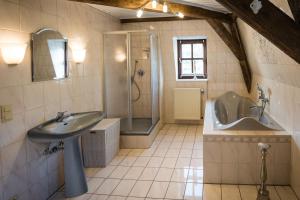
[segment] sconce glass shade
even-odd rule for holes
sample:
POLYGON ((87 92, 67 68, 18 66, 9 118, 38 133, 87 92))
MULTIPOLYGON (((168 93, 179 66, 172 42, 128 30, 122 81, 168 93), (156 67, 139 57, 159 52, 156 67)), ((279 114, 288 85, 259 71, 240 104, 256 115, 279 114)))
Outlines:
POLYGON ((152 8, 155 9, 157 8, 157 4, 158 4, 157 0, 152 0, 151 5, 152 3, 152 8))
POLYGON ((1 51, 4 62, 9 65, 15 65, 19 64, 23 61, 27 47, 27 44, 2 44, 1 47, 1 51))
POLYGON ((143 14, 143 9, 138 9, 136 15, 138 18, 141 18, 143 14))
POLYGON ((76 63, 83 63, 85 59, 86 55, 86 49, 74 49, 76 50, 72 50, 73 57, 73 61, 76 63))
POLYGON ((164 2, 163 7, 163 12, 166 13, 168 12, 168 6, 166 2, 164 2))
POLYGON ((184 14, 180 12, 176 13, 176 17, 177 16, 180 18, 184 18, 184 14))

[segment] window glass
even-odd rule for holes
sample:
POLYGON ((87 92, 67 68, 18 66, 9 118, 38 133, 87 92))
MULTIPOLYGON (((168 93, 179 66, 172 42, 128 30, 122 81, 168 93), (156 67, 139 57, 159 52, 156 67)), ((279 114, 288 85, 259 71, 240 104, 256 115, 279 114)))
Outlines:
POLYGON ((183 60, 182 63, 182 74, 185 75, 183 74, 190 75, 192 74, 192 64, 191 60, 183 60))
POLYGON ((203 60, 195 60, 194 62, 195 72, 198 76, 199 74, 202 75, 204 74, 204 65, 203 60))
POLYGON ((191 44, 182 44, 182 49, 181 47, 182 51, 182 58, 192 58, 192 51, 191 44))
POLYGON ((199 44, 195 43, 197 44, 193 44, 193 58, 202 58, 204 57, 203 44, 199 44))

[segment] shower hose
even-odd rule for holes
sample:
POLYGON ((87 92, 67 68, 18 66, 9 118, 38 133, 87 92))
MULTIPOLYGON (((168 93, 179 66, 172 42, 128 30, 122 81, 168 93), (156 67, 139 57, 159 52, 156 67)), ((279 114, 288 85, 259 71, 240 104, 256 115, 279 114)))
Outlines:
POLYGON ((135 85, 136 89, 137 87, 138 92, 138 96, 131 101, 135 102, 138 101, 140 99, 141 95, 140 87, 139 86, 135 80, 136 72, 136 70, 138 62, 136 59, 135 62, 134 70, 133 74, 131 78, 132 84, 135 85))

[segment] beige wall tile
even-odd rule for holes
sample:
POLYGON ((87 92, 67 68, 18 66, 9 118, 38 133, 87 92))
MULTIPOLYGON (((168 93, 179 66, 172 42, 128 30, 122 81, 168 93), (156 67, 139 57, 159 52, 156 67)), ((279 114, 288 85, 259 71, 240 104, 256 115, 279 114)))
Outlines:
POLYGON ((4 123, 0 123, 0 163, 7 163, 0 166, 5 174, 0 174, 0 187, 3 191, 4 199, 8 199, 17 194, 20 199, 45 199, 63 184, 63 171, 62 154, 57 154, 47 157, 41 156, 45 147, 34 143, 26 139, 27 130, 46 120, 54 117, 58 111, 87 111, 103 108, 102 97, 103 93, 101 72, 103 68, 101 64, 103 57, 98 55, 102 53, 103 41, 100 39, 103 31, 121 29, 118 21, 112 17, 86 5, 68 1, 44 0, 0 0, 0 43, 12 43, 19 42, 29 44, 31 33, 45 27, 57 29, 71 41, 81 41, 87 45, 87 56, 84 64, 76 66, 72 61, 71 47, 69 50, 69 61, 71 69, 70 78, 59 81, 51 81, 36 83, 31 83, 31 55, 30 48, 27 49, 23 62, 16 66, 7 66, 0 55, 0 105, 13 105, 14 120, 4 123), (19 148, 24 142, 26 146, 19 148))
POLYGON ((19 5, 16 3, 11 2, 2 0, 0 2, 0 28, 4 29, 15 30, 17 31, 20 30, 20 26, 19 9, 19 5))

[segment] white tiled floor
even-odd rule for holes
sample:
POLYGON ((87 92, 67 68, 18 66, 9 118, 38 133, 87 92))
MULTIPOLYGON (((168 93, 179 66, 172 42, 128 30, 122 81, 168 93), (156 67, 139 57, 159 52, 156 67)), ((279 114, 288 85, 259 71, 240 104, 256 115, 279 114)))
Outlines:
MULTIPOLYGON (((231 185, 203 184, 203 148, 202 127, 189 125, 171 125, 167 124, 159 133, 150 149, 121 149, 119 153, 110 164, 105 168, 91 168, 86 170, 89 190, 87 194, 71 199, 82 200, 128 200, 169 199, 208 200, 256 200, 257 187, 249 185, 231 185)), ((273 187, 268 187, 270 192, 271 200, 297 200, 297 199, 290 187, 279 186, 273 187)), ((61 200, 65 199, 62 192, 58 192, 51 200, 61 200)))

